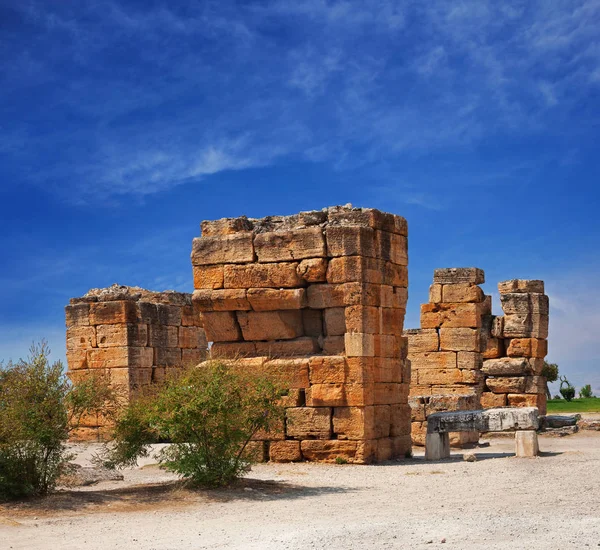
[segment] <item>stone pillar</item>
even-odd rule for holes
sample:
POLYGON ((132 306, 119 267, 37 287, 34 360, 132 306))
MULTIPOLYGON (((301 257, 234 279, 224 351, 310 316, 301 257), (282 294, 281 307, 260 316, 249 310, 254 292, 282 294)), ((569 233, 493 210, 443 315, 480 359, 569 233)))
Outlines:
MULTIPOLYGON (((479 409, 480 395, 483 388, 482 353, 485 348, 484 319, 491 314, 491 297, 485 295, 478 285, 484 283, 484 272, 477 268, 446 268, 435 270, 433 284, 430 288, 429 303, 421 305, 421 328, 405 331, 409 341, 409 356, 412 370, 410 396, 413 444, 424 445, 427 429, 427 416, 436 412, 479 409)), ((459 432, 451 434, 450 442, 454 447, 478 441, 478 432, 459 432)))
POLYGON ((486 379, 485 383, 486 387, 482 397, 482 406, 486 408, 502 406, 533 406, 538 407, 540 415, 546 414, 546 381, 541 375, 547 350, 549 302, 548 297, 544 293, 544 282, 539 280, 520 280, 516 279, 499 283, 500 299, 505 316, 493 319, 490 337, 488 341, 483 369, 486 379))
POLYGON ((202 237, 194 239, 191 257, 194 271, 194 304, 200 314, 214 358, 235 358, 236 362, 283 379, 290 391, 285 400, 286 420, 277 432, 259 436, 266 456, 275 461, 306 460, 333 461, 337 458, 357 463, 385 460, 410 453, 410 414, 408 405, 409 365, 406 359, 407 341, 402 335, 407 295, 407 224, 404 218, 372 209, 335 207, 286 217, 275 216, 259 219, 238 218, 202 222, 202 237))
MULTIPOLYGON (((136 287, 114 285, 106 289, 94 289, 81 298, 73 298, 65 309, 67 330, 66 334, 68 375, 74 384, 93 373, 107 377, 111 385, 119 390, 119 395, 126 399, 139 387, 164 380, 168 369, 197 364, 206 357, 207 342, 198 317, 193 313, 191 295, 169 291, 165 292, 152 292, 136 287)), ((108 434, 106 420, 95 416, 83 419, 83 426, 72 435, 74 440, 101 440, 108 434)))

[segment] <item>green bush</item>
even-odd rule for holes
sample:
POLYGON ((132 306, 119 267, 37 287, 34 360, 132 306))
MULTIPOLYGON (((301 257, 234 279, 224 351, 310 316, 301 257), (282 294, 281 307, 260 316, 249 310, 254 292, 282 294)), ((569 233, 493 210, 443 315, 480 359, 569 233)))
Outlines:
POLYGON ((575 397, 576 391, 574 387, 569 382, 566 377, 560 377, 561 382, 559 390, 560 393, 567 402, 571 401, 575 397))
POLYGON ((117 419, 114 432, 114 441, 99 458, 105 466, 114 468, 134 465, 138 458, 149 454, 151 443, 168 440, 171 444, 159 452, 157 458, 165 468, 198 485, 213 487, 226 485, 249 470, 252 459, 246 448, 252 437, 260 430, 270 430, 281 417, 282 411, 277 402, 281 392, 272 380, 236 367, 235 362, 210 361, 199 367, 185 369, 177 376, 168 379, 163 385, 151 388, 137 395, 117 419))
POLYGON ((0 498, 5 499, 44 494, 53 489, 58 478, 71 457, 67 452, 65 445, 71 430, 77 428, 83 415, 104 409, 113 400, 110 388, 98 377, 90 377, 76 387, 72 386, 64 374, 61 361, 50 364, 49 359, 50 350, 46 342, 32 345, 28 359, 16 362, 0 363, 0 498))
POLYGON ((593 396, 593 392, 590 384, 587 384, 580 389, 579 396, 582 398, 592 398, 593 396))

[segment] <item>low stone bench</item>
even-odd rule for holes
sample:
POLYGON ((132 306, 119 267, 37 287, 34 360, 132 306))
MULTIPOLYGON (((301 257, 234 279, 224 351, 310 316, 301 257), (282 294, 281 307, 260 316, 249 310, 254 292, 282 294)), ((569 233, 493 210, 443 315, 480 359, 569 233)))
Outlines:
POLYGON ((425 460, 437 460, 450 457, 449 432, 477 431, 482 432, 500 432, 515 431, 516 457, 529 457, 536 456, 539 452, 538 442, 536 430, 539 426, 538 409, 534 407, 525 407, 521 408, 500 408, 481 410, 432 413, 427 419, 427 427, 425 460))

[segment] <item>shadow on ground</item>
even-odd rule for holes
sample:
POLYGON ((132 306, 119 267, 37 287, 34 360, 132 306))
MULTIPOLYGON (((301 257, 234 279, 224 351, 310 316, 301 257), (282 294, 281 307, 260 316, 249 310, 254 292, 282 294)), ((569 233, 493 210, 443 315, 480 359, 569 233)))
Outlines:
POLYGON ((212 489, 193 488, 184 482, 178 481, 106 489, 88 490, 84 491, 65 489, 44 497, 30 499, 22 501, 1 503, 0 514, 7 514, 13 517, 44 516, 98 513, 131 512, 165 508, 172 509, 201 503, 226 502, 237 500, 266 501, 304 498, 326 494, 351 492, 352 489, 325 486, 319 487, 309 487, 285 482, 261 480, 245 478, 226 488, 212 489))

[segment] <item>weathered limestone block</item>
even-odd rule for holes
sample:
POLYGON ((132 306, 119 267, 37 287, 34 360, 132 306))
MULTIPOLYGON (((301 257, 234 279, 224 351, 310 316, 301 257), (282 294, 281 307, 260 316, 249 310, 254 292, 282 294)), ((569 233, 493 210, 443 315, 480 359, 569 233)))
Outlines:
POLYGON ((200 314, 201 319, 206 335, 208 342, 229 342, 241 340, 242 336, 241 330, 237 320, 235 312, 205 312, 200 314))
POLYGON ((492 318, 490 335, 495 338, 503 339, 504 335, 503 333, 504 329, 504 316, 493 316, 492 318))
POLYGON ((259 262, 275 262, 288 261, 326 256, 325 240, 322 229, 317 226, 300 229, 284 231, 267 232, 257 234, 254 238, 254 248, 259 262))
POLYGON ((408 283, 408 274, 407 267, 399 265, 379 259, 360 256, 345 256, 331 259, 329 262, 327 272, 327 281, 332 284, 351 282, 382 284, 400 287, 407 287, 408 283))
POLYGON ((461 351, 457 353, 457 368, 464 370, 479 370, 482 368, 483 362, 481 354, 477 352, 461 351))
POLYGON ((475 284, 467 283, 458 283, 456 284, 448 284, 442 285, 442 296, 440 301, 446 303, 474 303, 483 302, 485 298, 483 291, 480 287, 475 284))
POLYGON ((407 402, 409 390, 409 384, 395 383, 375 383, 373 386, 373 403, 376 405, 389 405, 402 404, 407 402))
POLYGON ((196 310, 200 312, 209 311, 234 311, 239 310, 246 311, 252 309, 245 289, 223 289, 217 290, 203 289, 199 289, 194 291, 192 299, 196 310))
POLYGON ((66 321, 66 326, 68 327, 88 325, 90 324, 89 315, 90 307, 90 303, 77 303, 65 307, 66 321))
POLYGON ((286 310, 282 311, 270 311, 248 312, 238 311, 237 316, 238 322, 242 332, 244 340, 250 341, 263 340, 281 340, 297 338, 303 336, 303 330, 302 315, 299 310, 286 310))
POLYGON ((163 348, 159 347, 154 349, 154 365, 157 366, 173 367, 177 367, 181 366, 182 362, 182 352, 180 348, 178 347, 163 348))
POLYGON ((326 275, 328 263, 327 259, 323 258, 313 258, 309 259, 304 259, 297 264, 296 271, 298 276, 305 281, 309 283, 326 282, 326 275))
POLYGON ((375 343, 373 334, 355 333, 346 333, 344 336, 346 355, 349 357, 371 357, 375 356, 375 343))
POLYGON ((300 337, 292 339, 256 342, 256 353, 261 356, 278 357, 287 357, 309 355, 322 352, 321 351, 317 338, 305 337, 300 337))
POLYGON ((297 462, 302 460, 302 456, 300 448, 300 441, 285 440, 287 441, 272 441, 269 446, 269 459, 273 462, 297 462))
POLYGON ((331 435, 331 409, 328 407, 299 407, 286 409, 286 416, 287 436, 300 439, 330 439, 331 435))
POLYGON ((224 265, 224 288, 243 288, 247 289, 252 288, 295 288, 305 286, 306 282, 298 275, 297 270, 298 263, 284 262, 280 263, 255 264, 239 265, 224 265))
POLYGON ((526 358, 515 358, 503 357, 503 358, 484 360, 482 370, 487 376, 520 376, 528 374, 531 372, 530 365, 526 358))
POLYGON ((485 283, 485 278, 483 270, 476 268, 441 268, 439 269, 435 269, 433 282, 438 284, 449 285, 462 283, 481 284, 485 283))
POLYGON ((253 262, 255 258, 255 254, 253 244, 253 236, 252 232, 240 232, 228 235, 221 235, 214 237, 209 237, 205 236, 193 239, 191 257, 192 265, 197 266, 216 264, 232 264, 253 262))
POLYGON ((306 391, 306 404, 310 407, 332 407, 359 406, 374 405, 374 384, 313 384, 306 391))
POLYGON ((548 335, 548 316, 537 314, 511 314, 504 316, 504 323, 503 336, 506 338, 538 338, 545 339, 548 335))
POLYGON ((525 389, 526 381, 525 377, 500 377, 498 378, 486 378, 486 385, 488 390, 494 393, 525 393, 525 389))
POLYGON ((366 366, 356 361, 350 361, 342 356, 316 356, 310 358, 309 369, 310 367, 310 380, 311 384, 342 384, 346 383, 353 384, 362 384, 367 382, 366 366))
POLYGON ((153 364, 153 352, 152 348, 125 346, 121 347, 116 347, 92 349, 87 351, 87 364, 89 368, 114 368, 121 367, 150 368, 153 364))
POLYGON ((468 411, 440 412, 429 415, 427 422, 427 433, 457 432, 462 431, 497 432, 521 430, 537 430, 539 426, 538 411, 535 407, 524 407, 520 408, 503 408, 468 411))
POLYGON ((479 352, 481 349, 481 334, 478 329, 466 328, 444 328, 446 327, 440 329, 440 349, 446 351, 468 351, 479 352))
POLYGON ((367 305, 379 305, 385 308, 396 308, 405 311, 408 298, 408 289, 405 287, 396 287, 389 285, 379 285, 379 299, 376 304, 364 304, 367 305))
POLYGON ((430 286, 429 291, 429 303, 440 303, 443 301, 442 294, 443 285, 435 283, 430 286))
POLYGON ((530 371, 532 374, 537 375, 541 375, 544 367, 545 362, 543 358, 529 358, 528 360, 530 371))
POLYGON ((328 227, 326 231, 327 249, 327 255, 330 257, 359 256, 376 257, 376 231, 370 227, 352 226, 341 225, 328 227))
POLYGON ((380 301, 381 289, 380 285, 364 283, 347 283, 343 284, 322 284, 310 285, 307 289, 307 293, 308 307, 318 309, 356 305, 371 306, 380 306, 380 301))
POLYGON ((183 306, 181 309, 181 322, 182 326, 187 327, 193 326, 196 327, 201 327, 199 312, 194 308, 193 304, 188 306, 183 306))
POLYGON ((382 406, 352 407, 336 407, 333 412, 333 431, 336 435, 338 439, 355 439, 359 440, 370 439, 374 439, 382 437, 388 437, 390 433, 390 406, 384 405, 382 406))
POLYGON ((536 457, 539 453, 538 437, 536 432, 532 430, 522 431, 518 430, 515 434, 515 452, 517 457, 536 457))
POLYGON ((331 226, 338 225, 350 225, 368 227, 402 235, 407 236, 408 232, 406 219, 400 216, 382 212, 376 209, 364 208, 333 207, 328 209, 328 218, 331 226))
POLYGON ((335 308, 328 308, 323 311, 324 329, 324 334, 327 336, 343 336, 346 332, 346 327, 345 308, 341 307, 337 307, 335 308))
POLYGON ((486 346, 483 352, 483 359, 493 359, 502 357, 504 354, 504 340, 499 338, 494 337, 490 337, 486 339, 486 346))
POLYGON ((185 349, 197 349, 206 348, 207 341, 203 330, 198 327, 188 327, 180 326, 178 334, 178 347, 185 349))
POLYGON ((429 385, 440 384, 440 385, 461 383, 463 380, 462 372, 456 368, 451 369, 429 368, 421 368, 417 370, 418 374, 418 384, 423 385, 429 385))
POLYGON ((119 300, 120 301, 99 302, 90 304, 90 314, 89 312, 90 325, 99 325, 125 323, 136 323, 138 318, 136 306, 135 302, 131 301, 119 300))
POLYGON ((145 324, 114 324, 112 325, 97 325, 96 328, 97 341, 98 347, 112 347, 125 346, 129 345, 139 347, 143 347, 148 345, 148 326, 145 324))
MULTIPOLYGON (((380 321, 381 313, 379 308, 371 306, 361 306, 359 305, 346 307, 344 311, 345 319, 345 331, 353 333, 355 332, 362 333, 378 334, 381 332, 380 321)), ((325 315, 327 318, 327 311, 325 315)))
POLYGON ((234 218, 224 218, 217 220, 209 220, 201 222, 201 230, 203 237, 209 237, 227 235, 252 231, 253 227, 252 221, 244 216, 234 218))
POLYGON ((506 353, 509 357, 521 357, 544 358, 547 354, 547 340, 543 339, 529 338, 516 338, 514 339, 508 340, 508 347, 506 353))
POLYGON ((449 432, 430 432, 428 428, 426 436, 426 443, 425 460, 439 460, 451 457, 450 456, 450 447, 449 432))
POLYGON ((181 349, 182 357, 182 366, 185 367, 194 366, 206 359, 207 353, 207 349, 204 343, 202 348, 196 349, 181 349))
POLYGON ((448 351, 442 352, 413 353, 411 348, 411 365, 413 372, 422 369, 457 369, 457 353, 448 351))
POLYGON ((540 376, 529 376, 525 378, 525 384, 524 393, 529 394, 534 394, 545 393, 546 387, 546 382, 544 377, 540 376))
POLYGON ((195 289, 222 289, 224 285, 224 265, 215 265, 213 266, 193 266, 193 280, 195 289))
POLYGON ((90 349, 97 346, 96 328, 92 326, 83 326, 73 325, 67 328, 66 339, 66 346, 68 351, 75 351, 81 349, 90 349))
POLYGON ((482 316, 484 311, 483 304, 469 303, 453 304, 444 303, 440 304, 421 304, 421 327, 425 329, 438 328, 442 327, 447 328, 458 328, 462 327, 471 328, 480 328, 482 324, 482 316))
POLYGON ((546 414, 546 398, 545 394, 537 393, 539 394, 526 394, 521 393, 517 394, 507 394, 507 400, 509 407, 537 407, 540 415, 546 414))
POLYGON ((507 399, 506 394, 497 394, 490 392, 483 392, 481 395, 481 407, 485 409, 492 408, 503 407, 507 405, 507 399))
POLYGON ((176 348, 179 344, 179 340, 178 327, 174 326, 156 325, 150 325, 148 332, 148 344, 153 347, 176 348))
POLYGON ((300 442, 303 458, 309 461, 330 462, 334 462, 338 459, 342 459, 350 463, 366 464, 372 462, 375 458, 377 448, 376 443, 371 440, 367 441, 343 440, 331 440, 327 441, 317 440, 304 440, 300 442))
POLYGON ((345 341, 344 336, 327 336, 319 340, 322 349, 322 353, 326 355, 341 355, 345 353, 345 341))
POLYGON ((158 303, 156 305, 158 321, 159 324, 175 326, 180 326, 182 321, 181 306, 158 303))
POLYGON ((257 355, 255 342, 245 342, 241 341, 227 342, 221 342, 215 341, 210 349, 210 354, 213 359, 224 359, 240 357, 245 358, 257 355))
POLYGON ((404 333, 408 340, 408 345, 410 350, 411 356, 418 353, 439 351, 440 349, 439 335, 437 329, 407 329, 404 333))
POLYGON ((548 296, 541 294, 507 293, 509 294, 501 294, 500 297, 502 308, 505 314, 524 314, 533 313, 545 315, 548 315, 549 311, 549 301, 548 296))
POLYGON ((515 279, 506 281, 498 283, 499 294, 516 293, 535 293, 544 294, 544 282, 540 280, 526 280, 515 279))
POLYGON ((258 311, 287 310, 285 309, 300 309, 304 307, 306 303, 305 289, 277 289, 260 288, 256 289, 249 289, 247 293, 247 298, 249 303, 253 310, 258 311))
POLYGON ((371 372, 373 381, 381 383, 391 382, 396 383, 410 383, 410 375, 404 378, 405 362, 406 361, 395 357, 376 357, 378 358, 373 358, 374 362, 371 372))
POLYGON ((380 332, 383 334, 401 336, 403 332, 404 318, 405 313, 403 309, 381 307, 380 310, 380 332))
POLYGON ((382 259, 399 265, 406 266, 408 265, 408 247, 407 238, 408 237, 385 231, 376 231, 375 237, 376 239, 376 256, 382 259))

